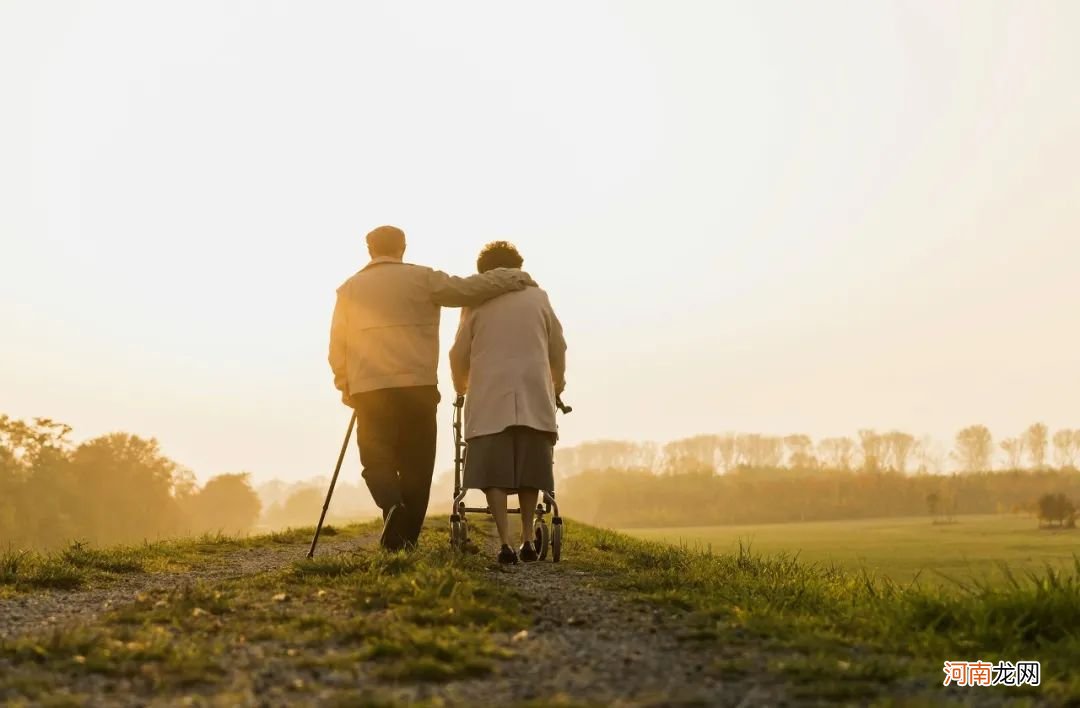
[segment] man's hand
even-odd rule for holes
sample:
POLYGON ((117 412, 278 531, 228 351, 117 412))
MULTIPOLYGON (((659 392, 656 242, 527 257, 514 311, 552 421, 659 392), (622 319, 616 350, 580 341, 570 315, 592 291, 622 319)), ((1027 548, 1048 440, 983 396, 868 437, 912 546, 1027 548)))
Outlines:
POLYGON ((343 404, 350 408, 353 408, 353 404, 349 395, 347 391, 343 391, 341 398, 343 404))

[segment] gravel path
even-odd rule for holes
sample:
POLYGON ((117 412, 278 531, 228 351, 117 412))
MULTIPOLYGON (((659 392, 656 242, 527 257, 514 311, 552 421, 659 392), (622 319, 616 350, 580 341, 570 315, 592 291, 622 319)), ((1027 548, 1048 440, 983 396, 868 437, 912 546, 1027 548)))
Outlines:
MULTIPOLYGON (((494 563, 494 543, 481 539, 492 562, 486 571, 493 581, 524 597, 525 631, 494 634, 492 642, 512 652, 487 676, 444 683, 416 681, 395 683, 377 679, 368 661, 341 668, 320 668, 282 659, 295 649, 279 639, 249 642, 231 648, 226 677, 213 688, 199 689, 181 704, 259 706, 384 704, 482 705, 729 706, 825 705, 824 700, 806 700, 784 676, 769 668, 785 651, 739 635, 695 639, 694 617, 655 608, 606 589, 591 567, 570 557, 557 565, 549 561, 503 567, 494 563)), ((81 624, 107 610, 133 602, 142 593, 152 594, 173 589, 180 582, 214 582, 278 569, 305 555, 307 543, 293 543, 224 553, 191 572, 128 575, 108 587, 83 591, 40 592, 0 600, 0 638, 47 634, 59 627, 81 624)), ((53 697, 91 705, 116 706, 177 705, 182 697, 172 693, 155 697, 138 678, 112 678, 97 674, 78 674, 53 697)), ((376 545, 375 537, 324 539, 318 553, 327 556, 376 545)), ((940 695, 962 705, 1010 705, 1008 694, 970 695, 957 690, 940 695)), ((913 678, 890 687, 895 695, 923 695, 926 686, 913 678)))
MULTIPOLYGON (((478 534, 491 562, 486 571, 493 581, 524 598, 525 631, 493 635, 492 641, 512 654, 485 677, 446 682, 387 682, 376 678, 368 662, 332 669, 312 667, 281 659, 294 650, 281 640, 253 641, 231 649, 226 679, 210 690, 197 689, 191 705, 277 706, 341 704, 342 696, 406 705, 418 702, 440 705, 491 705, 726 706, 770 706, 825 702, 806 701, 782 675, 768 668, 787 652, 731 631, 730 636, 695 638, 695 618, 650 606, 606 589, 591 567, 570 557, 557 565, 548 561, 504 567, 494 563, 494 542, 478 534), (291 690, 294 685, 306 687, 301 694, 291 690)), ((109 609, 134 602, 142 593, 153 594, 174 589, 178 583, 220 581, 279 569, 304 556, 307 543, 292 543, 227 552, 208 559, 193 572, 126 575, 107 587, 81 591, 46 591, 0 599, 0 638, 49 634, 57 628, 85 623, 109 609)), ((176 705, 178 695, 148 696, 143 681, 82 674, 56 696, 97 705, 120 706, 176 705)), ((326 538, 319 543, 320 557, 376 546, 375 535, 364 537, 326 538)), ((911 678, 890 687, 895 695, 922 695, 927 686, 911 678)), ((1005 694, 979 694, 979 705, 1009 705, 1012 697, 1005 694)), ((951 690, 943 695, 961 705, 974 705, 973 695, 951 690)))
MULTIPOLYGON (((637 605, 596 586, 588 570, 570 562, 542 562, 505 567, 491 566, 492 579, 524 595, 531 618, 526 632, 493 637, 496 643, 514 651, 514 657, 502 662, 492 676, 446 683, 378 684, 378 694, 402 703, 433 700, 452 705, 506 705, 527 701, 634 706, 661 705, 775 705, 783 700, 775 687, 722 678, 716 664, 717 644, 679 641, 687 626, 682 618, 637 605)), ((85 621, 112 607, 132 602, 140 594, 171 589, 180 579, 210 582, 276 569, 304 555, 305 544, 285 544, 269 548, 251 548, 210 559, 193 574, 160 573, 125 576, 109 587, 84 591, 47 591, 0 600, 0 637, 49 632, 52 628, 85 621)), ((278 692, 282 676, 263 676, 265 658, 258 647, 251 646, 252 656, 235 656, 231 692, 242 704, 273 705, 295 702, 298 696, 278 692)), ((323 688, 310 698, 315 702, 331 699, 336 691, 354 687, 366 672, 361 666, 340 676, 321 675, 315 683, 323 688)), ((374 538, 321 540, 319 555, 328 555, 374 544, 374 538)), ((114 684, 111 703, 124 704, 122 688, 114 684)), ((99 678, 89 677, 90 684, 105 683, 99 678)))
POLYGON ((532 601, 533 624, 526 633, 499 639, 516 650, 514 658, 504 662, 495 675, 481 679, 431 686, 403 686, 392 695, 400 700, 441 699, 453 705, 507 705, 528 701, 619 706, 759 706, 783 704, 783 694, 764 677, 764 681, 724 678, 715 661, 720 657, 715 644, 679 640, 688 631, 684 618, 644 607, 594 586, 589 573, 568 563, 537 562, 492 571, 499 582, 517 590, 532 601))

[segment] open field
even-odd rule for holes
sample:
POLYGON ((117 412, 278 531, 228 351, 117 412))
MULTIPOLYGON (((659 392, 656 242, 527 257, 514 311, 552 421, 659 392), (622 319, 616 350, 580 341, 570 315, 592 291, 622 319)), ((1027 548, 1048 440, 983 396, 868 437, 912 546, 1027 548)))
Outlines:
POLYGON ((387 553, 375 548, 376 523, 330 530, 313 562, 304 559, 310 528, 243 540, 215 537, 113 549, 74 548, 55 554, 0 556, 0 704, 107 705, 673 705, 766 706, 800 704, 895 705, 1058 705, 1080 698, 1080 637, 1080 577, 1071 572, 963 589, 908 587, 758 552, 702 553, 568 521, 564 562, 500 567, 492 562, 494 546, 486 523, 473 530, 484 553, 463 556, 448 549, 445 517, 431 519, 415 553, 387 553), (1041 687, 960 689, 941 687, 943 659, 1041 660, 1041 687))
POLYGON ((741 543, 755 554, 797 554, 801 561, 826 565, 834 564, 849 570, 866 571, 904 584, 918 578, 919 583, 944 585, 975 579, 997 583, 1007 580, 1003 564, 1014 574, 1042 573, 1047 565, 1059 569, 1071 569, 1074 565, 1074 553, 1080 555, 1080 529, 1039 530, 1035 520, 1027 516, 973 515, 956 517, 953 524, 933 524, 925 517, 779 524, 637 529, 629 529, 624 532, 639 538, 677 544, 724 553, 738 552, 741 543))

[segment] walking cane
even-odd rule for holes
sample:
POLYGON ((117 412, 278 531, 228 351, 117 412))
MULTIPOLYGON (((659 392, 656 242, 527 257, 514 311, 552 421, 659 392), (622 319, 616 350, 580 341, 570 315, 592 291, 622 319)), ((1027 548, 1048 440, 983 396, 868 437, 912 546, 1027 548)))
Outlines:
POLYGON ((318 524, 315 531, 307 557, 309 559, 313 558, 316 546, 327 512, 348 445, 352 436, 357 417, 355 410, 350 419, 347 431, 327 493, 318 524))

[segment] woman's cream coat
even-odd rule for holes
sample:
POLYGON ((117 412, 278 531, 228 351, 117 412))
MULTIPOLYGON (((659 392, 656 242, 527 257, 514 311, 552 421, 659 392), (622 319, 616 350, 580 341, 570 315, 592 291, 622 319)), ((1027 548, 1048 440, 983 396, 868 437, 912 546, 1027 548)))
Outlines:
POLYGON ((529 287, 502 295, 474 308, 463 309, 458 331, 450 356, 452 377, 457 394, 466 394, 464 438, 497 433, 512 425, 527 426, 538 430, 556 432, 555 399, 565 386, 565 358, 566 346, 561 325, 555 314, 545 291, 537 287, 529 287))

